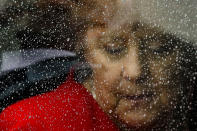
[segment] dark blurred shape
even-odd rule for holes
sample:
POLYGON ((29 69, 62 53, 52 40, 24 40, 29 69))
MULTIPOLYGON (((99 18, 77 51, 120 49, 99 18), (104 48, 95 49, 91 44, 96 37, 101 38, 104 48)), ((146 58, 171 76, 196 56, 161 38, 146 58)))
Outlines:
POLYGON ((20 1, 14 2, 14 0, 9 0, 7 5, 4 9, 0 10, 0 37, 1 35, 0 41, 1 49, 6 50, 11 50, 15 49, 18 50, 15 45, 19 45, 20 49, 44 48, 61 49, 73 51, 74 49, 74 42, 76 41, 77 23, 73 17, 71 11, 71 7, 52 2, 42 2, 41 0, 25 1, 20 1))

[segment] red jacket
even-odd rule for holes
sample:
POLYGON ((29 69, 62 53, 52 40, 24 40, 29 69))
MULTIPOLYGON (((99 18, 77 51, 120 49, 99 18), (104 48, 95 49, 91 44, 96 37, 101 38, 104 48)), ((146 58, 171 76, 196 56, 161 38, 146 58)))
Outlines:
POLYGON ((86 89, 76 82, 70 78, 70 79, 58 87, 56 90, 20 101, 6 108, 0 115, 0 129, 7 130, 21 130, 19 129, 28 130, 69 130, 83 131, 94 130, 105 131, 114 131, 119 129, 115 125, 103 111, 102 111, 97 103, 86 89))

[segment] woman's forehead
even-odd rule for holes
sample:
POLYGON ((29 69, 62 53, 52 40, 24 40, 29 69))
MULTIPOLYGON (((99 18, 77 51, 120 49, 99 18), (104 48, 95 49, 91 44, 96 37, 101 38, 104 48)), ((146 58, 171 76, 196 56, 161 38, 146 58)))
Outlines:
POLYGON ((155 35, 159 36, 163 34, 164 36, 164 32, 162 32, 159 28, 155 27, 153 27, 150 25, 138 22, 124 22, 126 23, 121 23, 113 25, 112 24, 104 23, 96 23, 90 28, 93 29, 98 29, 102 32, 105 32, 101 34, 105 35, 109 34, 118 35, 124 35, 122 34, 129 35, 134 34, 139 37, 141 37, 145 35, 155 35))

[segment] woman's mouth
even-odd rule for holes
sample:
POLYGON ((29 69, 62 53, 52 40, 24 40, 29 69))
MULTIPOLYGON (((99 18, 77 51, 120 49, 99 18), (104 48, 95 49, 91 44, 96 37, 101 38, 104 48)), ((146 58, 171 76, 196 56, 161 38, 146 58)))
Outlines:
POLYGON ((124 95, 120 98, 126 101, 126 103, 129 103, 127 104, 133 107, 141 107, 145 106, 145 107, 149 105, 150 103, 154 102, 155 98, 156 98, 154 94, 152 93, 145 93, 140 94, 128 95, 124 95))
POLYGON ((119 93, 119 100, 117 104, 116 110, 119 110, 120 109, 125 112, 142 111, 147 110, 145 111, 150 111, 154 106, 156 103, 154 102, 157 102, 157 97, 158 99, 157 95, 156 95, 152 92, 145 93, 137 92, 139 93, 129 94, 131 95, 127 94, 123 94, 125 95, 121 94, 121 96, 119 93))

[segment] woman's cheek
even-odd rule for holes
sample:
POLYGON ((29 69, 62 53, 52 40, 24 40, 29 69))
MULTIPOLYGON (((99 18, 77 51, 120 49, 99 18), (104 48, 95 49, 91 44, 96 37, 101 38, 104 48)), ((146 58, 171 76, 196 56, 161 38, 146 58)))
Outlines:
POLYGON ((93 71, 95 75, 95 77, 99 76, 102 81, 100 82, 105 82, 109 84, 113 84, 114 81, 116 81, 120 79, 121 70, 121 66, 120 61, 118 62, 114 62, 107 57, 106 54, 100 51, 95 51, 95 56, 91 57, 93 58, 92 61, 93 65, 96 65, 93 67, 93 71))
POLYGON ((117 98, 114 91, 118 85, 117 81, 120 81, 120 73, 121 69, 118 68, 122 67, 118 64, 111 61, 105 58, 107 57, 100 53, 100 54, 96 56, 98 57, 94 59, 93 63, 97 64, 95 65, 100 65, 100 68, 93 68, 93 73, 94 83, 96 98, 97 101, 101 106, 105 112, 109 113, 112 112, 115 107, 117 100, 117 98))
POLYGON ((102 85, 97 84, 95 85, 96 89, 95 87, 96 100, 104 111, 109 114, 110 112, 111 114, 114 109, 116 104, 116 102, 117 100, 113 93, 111 93, 111 91, 107 89, 108 88, 103 86, 105 85, 100 86, 102 85))
POLYGON ((170 101, 169 103, 171 96, 172 98, 171 94, 168 94, 171 92, 166 91, 168 90, 163 88, 161 93, 160 96, 160 104, 163 106, 169 106, 170 105, 170 101))
POLYGON ((150 67, 151 77, 153 77, 153 82, 158 85, 163 86, 173 86, 171 85, 172 83, 172 78, 173 74, 176 70, 176 63, 170 58, 171 59, 167 59, 160 61, 154 61, 150 62, 150 67))

